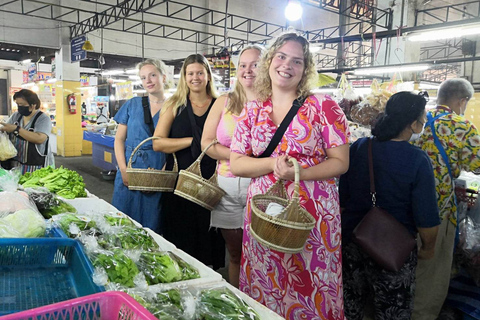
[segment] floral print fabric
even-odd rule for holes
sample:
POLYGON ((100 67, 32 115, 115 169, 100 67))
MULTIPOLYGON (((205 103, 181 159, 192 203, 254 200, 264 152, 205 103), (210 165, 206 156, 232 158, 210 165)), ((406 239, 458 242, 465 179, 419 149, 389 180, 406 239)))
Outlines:
MULTIPOLYGON (((480 136, 475 126, 462 116, 454 114, 447 106, 438 106, 434 109, 430 110, 433 118, 442 113, 448 113, 435 121, 434 126, 438 137, 448 156, 454 178, 458 178, 462 170, 469 171, 473 171, 480 168, 480 136)), ((448 217, 452 223, 456 224, 456 207, 453 195, 453 184, 446 165, 434 142, 434 140, 430 126, 426 126, 423 136, 414 142, 415 145, 426 151, 432 162, 434 170, 435 182, 437 194, 437 199, 441 218, 448 217)))
MULTIPOLYGON (((252 179, 248 192, 247 207, 244 226, 242 258, 240 276, 240 289, 250 296, 287 319, 344 319, 343 302, 341 251, 341 232, 338 191, 334 179, 319 181, 300 181, 300 203, 317 221, 302 252, 297 254, 286 254, 264 247, 253 238, 250 231, 251 212, 250 199, 254 194, 263 194, 277 181, 272 172, 270 174, 252 179)), ((309 96, 293 119, 271 157, 275 157, 286 154, 297 159, 300 165, 305 168, 317 165, 326 159, 326 149, 332 148, 348 143, 348 125, 344 114, 335 102, 328 96, 309 96)), ((270 99, 264 102, 250 101, 239 118, 232 140, 231 151, 250 156, 258 156, 265 150, 277 128, 270 118, 272 103, 270 99)), ((285 181, 287 193, 291 198, 294 190, 294 181, 285 181)))

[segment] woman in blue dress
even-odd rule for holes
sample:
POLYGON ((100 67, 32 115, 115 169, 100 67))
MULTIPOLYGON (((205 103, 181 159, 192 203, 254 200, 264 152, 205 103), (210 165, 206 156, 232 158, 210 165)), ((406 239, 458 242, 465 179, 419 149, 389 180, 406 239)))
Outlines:
MULTIPOLYGON (((166 78, 166 65, 160 60, 148 59, 136 65, 143 85, 149 96, 132 98, 124 104, 113 119, 119 124, 115 138, 114 149, 118 167, 114 188, 112 203, 115 207, 141 224, 160 234, 162 233, 160 214, 161 210, 161 192, 149 192, 128 190, 127 164, 134 149, 144 140, 152 136, 159 119, 159 115, 165 99, 164 94, 164 85, 166 78)), ((132 168, 150 168, 160 170, 164 167, 165 160, 165 153, 155 152, 152 148, 152 141, 148 141, 141 146, 132 159, 132 168)))

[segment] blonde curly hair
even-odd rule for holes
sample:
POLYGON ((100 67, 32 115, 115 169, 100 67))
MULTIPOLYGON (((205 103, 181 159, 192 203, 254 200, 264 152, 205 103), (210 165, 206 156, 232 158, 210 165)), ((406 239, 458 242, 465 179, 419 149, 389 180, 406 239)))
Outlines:
POLYGON ((269 72, 270 65, 275 54, 287 41, 294 41, 302 45, 304 60, 304 65, 305 67, 300 81, 297 87, 297 97, 305 97, 311 95, 311 91, 315 86, 318 77, 313 57, 309 49, 309 43, 307 39, 301 35, 294 32, 288 32, 279 36, 269 48, 266 54, 263 55, 260 61, 255 83, 255 87, 257 91, 259 100, 264 101, 270 97, 272 92, 272 84, 269 72))

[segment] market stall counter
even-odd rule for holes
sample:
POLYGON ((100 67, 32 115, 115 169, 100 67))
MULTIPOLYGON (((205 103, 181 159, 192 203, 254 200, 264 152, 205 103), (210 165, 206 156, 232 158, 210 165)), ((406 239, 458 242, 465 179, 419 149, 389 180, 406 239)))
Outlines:
POLYGON ((115 139, 114 136, 105 135, 100 133, 89 131, 83 131, 83 140, 90 141, 92 142, 92 159, 93 165, 102 169, 106 171, 112 170, 116 170, 117 166, 114 150, 114 143, 115 139))

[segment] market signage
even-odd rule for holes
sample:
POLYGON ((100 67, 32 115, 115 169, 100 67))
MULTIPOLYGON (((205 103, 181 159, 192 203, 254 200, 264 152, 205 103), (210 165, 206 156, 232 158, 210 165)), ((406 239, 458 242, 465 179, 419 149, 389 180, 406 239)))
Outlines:
POLYGON ((81 35, 81 36, 76 37, 71 40, 71 62, 81 61, 86 59, 87 57, 86 51, 82 49, 82 47, 86 40, 86 36, 85 35, 81 35))
POLYGON ((34 63, 33 63, 29 65, 28 72, 28 81, 32 81, 36 80, 37 70, 37 65, 34 63))

